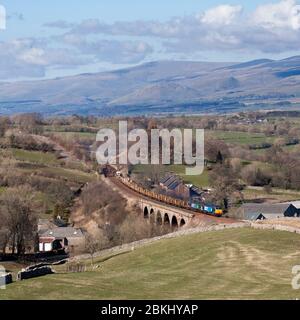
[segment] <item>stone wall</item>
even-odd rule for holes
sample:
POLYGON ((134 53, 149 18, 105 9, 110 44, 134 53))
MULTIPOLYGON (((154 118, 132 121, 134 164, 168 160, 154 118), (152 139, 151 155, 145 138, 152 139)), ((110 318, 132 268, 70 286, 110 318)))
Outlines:
MULTIPOLYGON (((222 224, 203 227, 200 227, 188 229, 182 229, 179 231, 175 232, 165 235, 147 239, 136 241, 131 243, 118 246, 95 253, 93 257, 99 257, 108 255, 112 255, 117 253, 131 251, 135 249, 146 245, 151 244, 163 239, 168 239, 173 238, 199 233, 213 231, 218 231, 228 229, 243 228, 251 225, 247 222, 239 222, 231 224, 222 224)), ((72 261, 90 259, 92 255, 88 254, 82 254, 84 255, 79 255, 72 258, 69 260, 72 261)))
POLYGON ((13 282, 12 274, 9 273, 5 275, 1 275, 0 278, 0 287, 4 286, 13 282))
POLYGON ((24 280, 28 279, 42 276, 54 273, 51 267, 47 266, 42 266, 44 267, 40 267, 33 269, 25 269, 17 273, 17 280, 21 281, 24 280))
POLYGON ((257 223, 253 222, 252 224, 251 222, 251 227, 255 229, 270 230, 285 231, 300 234, 300 229, 295 227, 287 226, 276 224, 267 224, 257 223))

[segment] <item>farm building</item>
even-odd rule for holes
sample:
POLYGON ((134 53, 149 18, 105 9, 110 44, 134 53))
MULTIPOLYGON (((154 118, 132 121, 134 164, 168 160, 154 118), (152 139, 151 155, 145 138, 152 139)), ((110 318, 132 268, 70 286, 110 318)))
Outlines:
POLYGON ((200 197, 201 193, 200 189, 195 186, 191 185, 188 185, 183 182, 181 178, 176 175, 169 175, 165 177, 160 181, 160 186, 164 191, 165 189, 166 193, 177 198, 188 200, 193 198, 200 197))
POLYGON ((203 200, 202 198, 206 193, 200 189, 200 188, 196 186, 191 184, 192 185, 188 185, 188 186, 190 189, 190 199, 201 198, 201 200, 203 200))
POLYGON ((242 205, 239 209, 239 216, 247 220, 273 219, 285 217, 289 217, 298 216, 299 211, 294 205, 290 203, 268 204, 247 203, 242 205))
POLYGON ((85 242, 85 238, 84 234, 82 230, 71 227, 56 227, 58 228, 49 229, 40 233, 39 236, 39 251, 42 252, 65 251, 68 252, 72 251, 77 248, 83 246, 85 242))
POLYGON ((39 234, 40 234, 50 229, 52 229, 56 227, 66 227, 67 225, 68 224, 64 221, 58 216, 54 221, 51 221, 47 219, 39 219, 38 222, 38 230, 39 234))
POLYGON ((264 220, 266 219, 264 215, 261 213, 255 213, 247 212, 246 214, 245 212, 244 219, 246 220, 255 221, 260 220, 264 220))
POLYGON ((174 196, 178 198, 185 199, 189 198, 190 192, 189 187, 185 185, 183 181, 176 175, 171 175, 164 178, 160 181, 160 186, 165 190, 168 195, 174 196))
POLYGON ((296 212, 295 210, 287 212, 285 215, 287 217, 300 217, 300 201, 296 201, 292 202, 286 203, 292 205, 295 209, 296 207, 296 212))

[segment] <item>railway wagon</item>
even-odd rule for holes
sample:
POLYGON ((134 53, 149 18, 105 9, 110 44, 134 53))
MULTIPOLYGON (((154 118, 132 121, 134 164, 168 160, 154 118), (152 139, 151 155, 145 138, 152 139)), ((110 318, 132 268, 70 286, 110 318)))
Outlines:
POLYGON ((222 208, 213 204, 209 204, 193 203, 189 203, 190 208, 193 210, 201 211, 206 214, 210 215, 219 216, 219 217, 223 215, 223 211, 222 208))
POLYGON ((107 178, 108 177, 114 177, 116 175, 116 171, 113 167, 109 166, 106 166, 101 169, 101 173, 107 178))
POLYGON ((219 207, 215 205, 211 204, 189 203, 182 200, 178 199, 165 195, 156 193, 140 186, 132 180, 123 178, 122 180, 124 184, 125 184, 130 188, 143 195, 147 196, 147 197, 167 204, 178 207, 197 212, 220 217, 223 215, 223 210, 219 207))
POLYGON ((223 210, 219 207, 213 204, 209 204, 191 203, 165 195, 154 192, 144 188, 133 181, 131 179, 118 176, 122 183, 129 187, 131 189, 149 198, 174 206, 201 213, 215 216, 220 217, 223 215, 223 210))
POLYGON ((217 216, 222 216, 223 212, 222 208, 213 204, 205 204, 203 207, 203 209, 204 211, 210 213, 208 214, 213 214, 217 216))

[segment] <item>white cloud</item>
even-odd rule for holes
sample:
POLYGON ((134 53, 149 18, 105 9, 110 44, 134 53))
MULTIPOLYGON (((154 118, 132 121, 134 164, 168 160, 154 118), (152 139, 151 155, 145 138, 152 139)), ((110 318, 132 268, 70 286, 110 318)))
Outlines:
POLYGON ((51 47, 50 44, 50 39, 37 39, 31 38, 15 39, 11 41, 3 42, 0 41, 0 80, 25 77, 43 77, 49 68, 64 69, 69 69, 90 64, 96 63, 129 64, 135 64, 141 62, 153 51, 152 47, 143 41, 93 40, 89 40, 82 36, 77 37, 74 35, 66 35, 63 37, 55 37, 51 47))
POLYGON ((278 3, 262 5, 257 8, 253 15, 254 23, 261 25, 266 28, 289 28, 295 30, 300 30, 300 5, 297 5, 296 0, 284 0, 278 3))
POLYGON ((90 62, 90 60, 78 55, 76 52, 66 48, 52 48, 47 45, 47 41, 41 39, 26 38, 22 39, 17 39, 5 42, 0 42, 0 79, 20 78, 25 77, 44 77, 48 68, 68 68, 86 64, 90 62))
POLYGON ((0 5, 0 30, 2 30, 6 29, 6 11, 4 6, 0 5))
POLYGON ((27 50, 26 50, 20 54, 19 58, 25 62, 26 63, 38 65, 47 65, 47 62, 45 58, 45 52, 43 49, 39 48, 31 48, 27 50))
POLYGON ((58 21, 51 22, 44 24, 45 27, 52 28, 65 29, 69 29, 73 27, 73 24, 62 20, 58 20, 58 21))
POLYGON ((216 52, 224 50, 242 52, 270 53, 273 49, 275 53, 282 53, 297 50, 300 39, 300 35, 297 30, 300 29, 300 14, 299 5, 293 0, 285 0, 274 4, 268 4, 260 6, 252 13, 245 13, 242 6, 226 4, 214 7, 196 15, 177 17, 172 18, 165 22, 155 21, 129 21, 131 22, 118 21, 111 24, 105 23, 97 19, 86 20, 76 25, 67 32, 68 36, 75 42, 90 35, 96 36, 106 35, 112 38, 123 36, 136 38, 141 37, 153 38, 159 48, 163 51, 178 53, 180 52, 193 54, 211 50, 216 52))
POLYGON ((226 4, 211 8, 199 14, 174 17, 162 22, 153 20, 147 21, 117 21, 113 23, 106 23, 97 19, 88 19, 76 24, 63 21, 51 22, 43 26, 61 29, 61 34, 41 39, 19 39, 7 42, 0 42, 0 79, 19 76, 42 76, 48 69, 61 68, 69 69, 82 65, 90 65, 107 63, 115 65, 122 64, 136 64, 152 57, 158 58, 178 58, 184 56, 185 60, 197 55, 206 56, 212 54, 216 56, 224 55, 231 56, 251 55, 258 56, 281 54, 299 51, 300 35, 300 7, 295 0, 276 0, 279 2, 261 5, 251 12, 245 12, 242 6, 226 4))
POLYGON ((224 5, 220 5, 218 6, 210 9, 206 11, 205 11, 203 15, 199 15, 200 21, 205 24, 220 25, 229 25, 233 23, 236 19, 241 14, 243 9, 242 6, 224 5))
POLYGON ((81 54, 94 56, 92 57, 99 62, 109 62, 115 64, 131 64, 138 63, 144 60, 153 50, 151 46, 146 43, 142 41, 128 41, 108 40, 104 40, 90 41, 84 40, 76 43, 72 43, 75 47, 81 54))

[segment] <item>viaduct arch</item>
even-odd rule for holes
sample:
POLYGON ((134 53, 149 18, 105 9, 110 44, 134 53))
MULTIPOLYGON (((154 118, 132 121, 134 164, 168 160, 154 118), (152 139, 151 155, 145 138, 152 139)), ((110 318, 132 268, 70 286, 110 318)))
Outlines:
POLYGON ((145 219, 149 219, 150 222, 159 225, 163 225, 170 226, 174 230, 181 228, 188 225, 194 215, 193 213, 190 213, 183 209, 171 207, 166 205, 154 202, 147 200, 140 200, 140 206, 143 212, 145 219))

